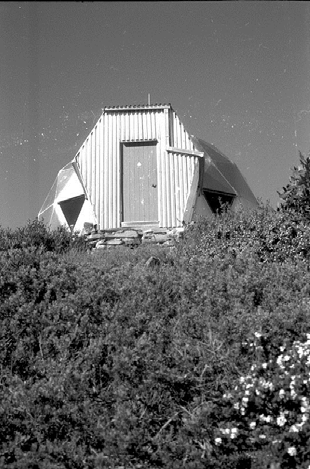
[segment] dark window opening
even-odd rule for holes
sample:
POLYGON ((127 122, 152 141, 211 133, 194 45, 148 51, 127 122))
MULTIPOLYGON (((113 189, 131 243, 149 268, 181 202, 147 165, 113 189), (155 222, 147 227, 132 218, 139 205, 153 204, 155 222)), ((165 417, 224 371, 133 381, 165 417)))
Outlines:
POLYGON ((81 195, 76 197, 59 202, 59 204, 62 210, 67 222, 70 227, 71 231, 73 230, 78 218, 85 200, 85 195, 81 195))
POLYGON ((229 208, 232 204, 235 197, 235 195, 222 192, 213 191, 204 189, 203 192, 205 198, 213 213, 222 213, 225 208, 229 208))

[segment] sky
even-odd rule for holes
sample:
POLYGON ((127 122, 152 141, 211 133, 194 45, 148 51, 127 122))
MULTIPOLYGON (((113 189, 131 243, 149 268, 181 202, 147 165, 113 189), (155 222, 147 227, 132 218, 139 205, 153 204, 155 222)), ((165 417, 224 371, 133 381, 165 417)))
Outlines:
POLYGON ((276 207, 279 200, 278 193, 288 183, 292 168, 299 164, 299 151, 308 156, 310 148, 310 2, 262 1, 235 1, 81 2, 39 2, 0 2, 0 226, 14 229, 34 220, 59 170, 73 158, 95 124, 105 106, 147 104, 148 93, 152 104, 171 103, 188 132, 211 143, 236 163, 257 198, 276 207))

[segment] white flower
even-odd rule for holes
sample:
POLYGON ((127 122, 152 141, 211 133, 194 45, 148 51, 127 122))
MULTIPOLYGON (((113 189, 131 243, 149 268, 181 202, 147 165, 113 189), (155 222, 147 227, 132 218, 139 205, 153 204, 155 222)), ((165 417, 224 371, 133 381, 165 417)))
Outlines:
POLYGON ((237 428, 233 428, 231 429, 231 433, 230 435, 231 439, 235 438, 237 436, 237 432, 238 432, 237 428))
POLYGON ((240 406, 240 405, 238 402, 233 405, 234 409, 239 410, 240 406))
POLYGON ((297 423, 296 425, 292 425, 289 430, 289 432, 299 432, 299 427, 297 423))
POLYGON ((293 387, 291 387, 291 396, 294 400, 297 396, 297 393, 295 391, 293 387))
POLYGON ((308 397, 303 396, 299 399, 302 401, 301 408, 301 412, 304 413, 305 413, 309 411, 309 402, 307 398, 308 397))
POLYGON ((220 429, 221 433, 224 434, 228 434, 229 436, 230 432, 230 429, 220 429))
POLYGON ((262 414, 259 417, 260 420, 268 423, 272 422, 273 419, 272 418, 270 415, 266 416, 262 414))
POLYGON ((220 445, 222 442, 222 438, 218 437, 216 438, 215 439, 215 443, 216 445, 220 445))
POLYGON ((282 414, 278 417, 277 418, 277 423, 280 427, 281 426, 285 425, 286 421, 287 421, 284 415, 282 414))
POLYGON ((266 435, 262 434, 258 436, 260 437, 258 438, 265 439, 266 437, 266 435))
POLYGON ((256 338, 258 338, 262 337, 262 334, 257 332, 254 333, 254 334, 256 338))
POLYGON ((302 416, 302 421, 301 426, 303 426, 306 421, 307 421, 309 417, 309 413, 304 413, 302 416))
POLYGON ((264 363, 261 365, 263 369, 266 369, 267 367, 267 363, 264 363))
POLYGON ((251 429, 255 429, 256 425, 256 424, 255 420, 254 422, 251 422, 249 426, 250 426, 251 429))
POLYGON ((295 456, 297 453, 296 449, 293 445, 291 448, 290 446, 287 450, 288 454, 291 456, 295 456))
POLYGON ((279 397, 282 398, 285 396, 285 392, 282 388, 279 392, 279 397))

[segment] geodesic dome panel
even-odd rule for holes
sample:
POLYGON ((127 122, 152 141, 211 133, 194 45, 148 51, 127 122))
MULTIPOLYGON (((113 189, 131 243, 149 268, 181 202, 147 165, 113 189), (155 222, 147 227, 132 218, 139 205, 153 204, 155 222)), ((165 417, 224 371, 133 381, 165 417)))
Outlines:
POLYGON ((234 188, 227 180, 224 176, 217 168, 213 162, 211 158, 206 157, 205 160, 203 180, 203 188, 208 190, 219 191, 225 193, 232 194, 236 195, 236 192, 234 188))
POLYGON ((95 219, 90 202, 86 200, 86 196, 81 182, 72 163, 70 163, 63 167, 59 172, 39 212, 38 217, 41 219, 53 229, 61 225, 68 225, 72 230, 79 219, 79 225, 83 225, 81 218, 82 213, 87 222, 94 223, 95 219))
POLYGON ((70 227, 74 227, 80 214, 83 205, 85 200, 85 196, 83 193, 83 195, 72 198, 59 202, 59 204, 65 217, 67 222, 70 227))
POLYGON ((192 137, 193 142, 199 151, 204 152, 205 157, 204 158, 205 170, 204 174, 203 187, 212 190, 237 195, 233 204, 234 206, 237 202, 249 207, 257 206, 257 201, 254 195, 240 171, 235 163, 234 163, 214 146, 201 139, 194 137, 192 137))

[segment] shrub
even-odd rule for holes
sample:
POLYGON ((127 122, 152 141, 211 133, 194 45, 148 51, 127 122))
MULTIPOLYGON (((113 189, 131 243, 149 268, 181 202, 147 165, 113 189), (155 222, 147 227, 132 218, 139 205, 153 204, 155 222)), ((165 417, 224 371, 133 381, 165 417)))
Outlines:
POLYGON ((30 247, 37 248, 41 248, 47 251, 62 253, 74 247, 84 250, 86 249, 86 245, 82 237, 72 236, 64 227, 60 227, 55 230, 51 230, 41 221, 37 219, 28 222, 24 227, 18 228, 15 230, 0 228, 0 251, 5 252, 10 249, 26 249, 30 247))
MULTIPOLYGON (((293 446, 297 454, 307 442, 308 422, 304 424, 299 440, 293 441, 284 425, 267 430, 274 440, 281 439, 281 446, 263 444, 250 425, 257 409, 257 426, 266 424, 258 419, 266 408, 277 419, 287 407, 292 407, 291 426, 298 422, 302 402, 279 401, 280 386, 291 384, 276 362, 284 343, 296 375, 305 376, 308 350, 304 337, 309 331, 309 313, 308 225, 294 215, 272 211, 268 206, 252 212, 226 213, 198 223, 188 229, 183 242, 168 250, 147 246, 132 250, 93 252, 78 250, 71 242, 53 241, 57 234, 39 229, 40 236, 29 235, 27 246, 14 244, 19 235, 13 232, 5 239, 9 248, 0 252, 0 443, 0 466, 11 468, 34 467, 52 468, 173 467, 214 468, 265 467, 264 461, 305 464, 306 459, 286 452, 293 446), (244 413, 233 406, 245 397, 250 397, 244 413), (159 257, 160 263, 152 267, 145 264, 150 254, 159 257), (265 382, 272 382, 278 393, 275 400, 265 382), (257 397, 254 387, 246 388, 251 379, 262 393, 257 397), (303 362, 297 365, 298 350, 303 350, 303 362), (258 343, 257 331, 262 334, 258 343)), ((302 382, 297 378, 295 387, 297 395, 307 397, 302 382)))
POLYGON ((277 212, 268 205, 262 206, 250 211, 242 209, 236 212, 228 211, 219 216, 215 216, 210 219, 203 219, 193 225, 188 227, 183 244, 181 243, 179 253, 182 257, 188 255, 194 263, 197 258, 199 262, 203 263, 206 257, 212 257, 220 260, 229 253, 230 257, 254 256, 256 262, 284 262, 290 260, 308 260, 310 255, 310 226, 303 216, 293 211, 277 212))
POLYGON ((248 374, 240 377, 239 382, 235 388, 228 393, 223 394, 226 404, 216 435, 215 442, 218 448, 218 454, 222 451, 225 453, 237 451, 242 447, 244 451, 255 452, 264 459, 264 463, 276 464, 283 468, 308 468, 310 463, 309 438, 309 417, 310 407, 309 400, 310 336, 309 332, 304 339, 285 344, 279 347, 276 354, 270 355, 270 341, 260 333, 255 333, 254 340, 247 345, 254 348, 256 357, 248 374))
POLYGON ((288 184, 284 187, 282 192, 277 192, 282 200, 279 208, 283 211, 289 210, 297 213, 309 221, 310 219, 310 156, 305 157, 300 151, 299 154, 300 164, 298 167, 294 167, 288 184))

